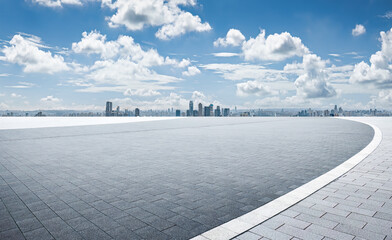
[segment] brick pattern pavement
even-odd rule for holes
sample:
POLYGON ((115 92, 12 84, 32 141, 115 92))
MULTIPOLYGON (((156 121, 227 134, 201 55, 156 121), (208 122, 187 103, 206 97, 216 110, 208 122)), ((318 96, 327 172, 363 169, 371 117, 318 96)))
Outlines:
POLYGON ((237 240, 268 239, 356 239, 381 240, 392 239, 392 118, 365 118, 359 120, 379 126, 383 134, 383 139, 379 147, 358 165, 341 177, 302 201, 246 232, 233 239, 237 240))
POLYGON ((372 130, 367 126, 335 119, 261 118, 246 118, 206 119, 202 118, 170 121, 79 127, 0 131, 0 239, 187 239, 250 211, 331 169, 366 146, 371 139, 372 130))

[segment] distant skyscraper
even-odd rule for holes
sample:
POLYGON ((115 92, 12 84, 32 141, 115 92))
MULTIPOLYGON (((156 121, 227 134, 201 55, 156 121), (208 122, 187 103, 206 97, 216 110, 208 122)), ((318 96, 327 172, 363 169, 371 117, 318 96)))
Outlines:
POLYGON ((210 104, 209 108, 210 112, 209 116, 214 116, 213 105, 214 104, 210 104))
POLYGON ((230 115, 230 109, 228 108, 224 108, 223 111, 223 116, 227 117, 228 116, 230 115))
POLYGON ((198 116, 198 111, 197 110, 193 110, 193 116, 198 116))
POLYGON ((203 107, 202 103, 199 103, 198 106, 198 116, 203 116, 203 107))
POLYGON ((210 113, 210 107, 206 106, 204 108, 204 116, 211 116, 210 113))
POLYGON ((106 116, 111 116, 112 114, 112 102, 107 101, 106 104, 106 112, 105 110, 106 116))
POLYGON ((140 115, 140 109, 139 108, 135 108, 135 117, 139 117, 140 115))
POLYGON ((217 106, 216 110, 215 108, 215 116, 217 117, 221 116, 220 106, 217 106))
POLYGON ((193 101, 190 101, 189 104, 189 111, 191 117, 193 114, 193 101))
POLYGON ((337 113, 338 112, 338 108, 336 104, 334 107, 334 112, 337 113))
POLYGON ((179 117, 181 116, 181 110, 176 110, 176 116, 179 117))

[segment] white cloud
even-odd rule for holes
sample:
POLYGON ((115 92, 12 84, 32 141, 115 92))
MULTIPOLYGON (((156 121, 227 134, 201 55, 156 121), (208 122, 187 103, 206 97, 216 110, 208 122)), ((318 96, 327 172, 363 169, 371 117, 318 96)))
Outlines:
POLYGON ((89 92, 114 91, 124 92, 127 89, 150 89, 154 90, 163 89, 172 89, 172 87, 166 86, 169 83, 177 82, 183 79, 166 75, 161 75, 141 64, 136 63, 127 58, 121 58, 117 60, 110 60, 96 61, 90 69, 90 71, 86 76, 92 86, 86 88, 78 91, 89 92))
POLYGON ((243 53, 245 60, 252 60, 275 61, 279 61, 284 60, 291 57, 298 56, 302 56, 309 52, 308 48, 304 46, 300 38, 291 36, 291 34, 287 32, 282 32, 284 33, 269 35, 266 39, 265 34, 265 30, 261 30, 260 34, 255 38, 251 38, 243 43, 242 47, 243 53))
POLYGON ((12 63, 15 63, 24 66, 24 72, 36 72, 52 74, 56 72, 65 71, 70 69, 64 61, 63 57, 59 55, 54 55, 49 51, 44 51, 40 49, 41 44, 39 38, 28 38, 18 34, 12 38, 10 42, 10 46, 4 46, 4 48, 0 50, 4 55, 0 56, 0 60, 12 63))
POLYGON ((392 11, 390 11, 386 12, 384 15, 380 16, 384 18, 391 19, 392 17, 392 11))
MULTIPOLYGON (((156 49, 143 50, 140 44, 134 42, 133 37, 120 35, 117 40, 113 41, 106 41, 106 36, 96 31, 92 31, 89 33, 83 32, 81 41, 72 44, 72 48, 74 52, 78 53, 93 54, 99 54, 103 59, 122 58, 127 58, 144 66, 157 66, 166 64, 179 65, 178 61, 166 57, 166 59, 159 55, 156 49)), ((184 64, 182 61, 181 63, 183 66, 184 64)), ((186 62, 188 60, 182 60, 186 62)))
POLYGON ((230 29, 227 33, 226 37, 224 38, 219 38, 213 43, 215 47, 224 46, 222 47, 233 46, 239 46, 245 41, 245 37, 244 36, 239 30, 235 29, 230 29))
POLYGON ((16 88, 23 89, 30 88, 34 86, 35 86, 35 84, 27 82, 18 82, 19 85, 9 86, 5 86, 8 88, 16 88))
POLYGON ((353 30, 352 28, 352 35, 355 36, 359 36, 365 33, 366 32, 366 28, 362 25, 361 24, 357 24, 353 30))
POLYGON ((50 95, 50 96, 45 97, 40 99, 41 102, 51 102, 56 103, 61 101, 61 99, 54 97, 50 95))
POLYGON ((9 106, 6 104, 2 102, 0 102, 0 110, 5 110, 9 109, 9 106))
POLYGON ((390 89, 386 90, 381 90, 378 94, 377 96, 373 96, 371 97, 371 101, 368 103, 369 107, 376 108, 381 108, 392 109, 392 90, 390 89))
POLYGON ((392 29, 388 30, 390 31, 384 32, 385 31, 380 32, 380 40, 382 44, 381 47, 381 51, 377 52, 370 57, 370 65, 363 61, 355 65, 354 70, 350 78, 350 82, 355 83, 373 83, 381 87, 388 86, 392 86, 392 29))
POLYGON ((161 109, 165 109, 173 107, 173 108, 186 109, 188 105, 189 101, 181 96, 175 93, 171 93, 167 96, 163 96, 155 99, 151 101, 143 100, 136 100, 132 98, 120 98, 110 99, 112 102, 118 105, 123 106, 123 108, 127 108, 128 106, 133 107, 131 108, 137 107, 143 110, 154 109, 156 110, 161 109))
POLYGON ((238 53, 224 52, 220 52, 218 53, 213 53, 214 56, 219 57, 230 57, 239 56, 239 55, 238 53))
POLYGON ((20 98, 23 96, 15 93, 11 93, 10 97, 11 96, 13 98, 20 98))
POLYGON ((44 6, 49 7, 62 7, 64 5, 82 5, 82 2, 79 0, 32 0, 33 3, 37 3, 44 6))
POLYGON ((331 54, 327 54, 334 57, 340 57, 342 55, 338 54, 332 53, 331 54))
POLYGON ((287 79, 283 71, 279 70, 271 69, 267 69, 263 66, 259 65, 245 64, 237 64, 214 63, 210 64, 199 66, 207 70, 211 70, 220 75, 225 79, 230 80, 237 81, 247 79, 265 81, 270 81, 287 80, 287 79))
POLYGON ((247 96, 252 95, 261 96, 274 95, 278 93, 279 92, 274 91, 269 87, 258 81, 248 81, 246 82, 237 84, 237 95, 240 96, 247 96))
POLYGON ((127 89, 124 93, 125 96, 135 96, 148 97, 161 95, 161 93, 157 91, 150 89, 127 89))
MULTIPOLYGON (((327 61, 321 60, 321 58, 314 54, 307 54, 303 56, 303 62, 295 66, 304 71, 299 75, 295 82, 295 85, 297 89, 297 96, 303 98, 324 98, 331 97, 336 95, 336 91, 330 84, 328 81, 329 79, 328 73, 326 69, 326 65, 327 61)), ((284 69, 293 69, 293 65, 287 65, 284 69)))
POLYGON ((90 33, 84 32, 81 41, 72 44, 73 51, 77 53, 94 54, 100 55, 101 60, 95 62, 87 71, 85 79, 73 79, 68 82, 74 85, 87 87, 77 91, 90 92, 114 91, 123 92, 129 89, 135 90, 136 89, 165 90, 174 88, 165 85, 171 83, 183 80, 177 77, 159 74, 153 68, 159 66, 170 65, 179 68, 188 68, 182 75, 191 76, 200 73, 199 69, 191 65, 190 59, 183 59, 180 61, 166 57, 161 56, 156 49, 144 49, 129 36, 124 36, 120 35, 117 40, 108 41, 105 36, 96 31, 91 31, 90 33))
POLYGON ((194 66, 191 66, 186 69, 188 70, 181 73, 185 76, 193 76, 201 73, 199 69, 198 68, 194 66))
POLYGON ((103 0, 101 4, 117 12, 112 16, 107 18, 110 27, 117 27, 123 25, 130 30, 140 30, 147 26, 162 26, 155 34, 157 38, 167 40, 186 33, 189 32, 200 32, 209 31, 213 28, 207 23, 202 23, 200 17, 180 9, 179 6, 196 6, 196 0, 174 0, 170 1, 158 0, 148 0, 138 1, 118 0, 114 2, 110 0, 103 0))

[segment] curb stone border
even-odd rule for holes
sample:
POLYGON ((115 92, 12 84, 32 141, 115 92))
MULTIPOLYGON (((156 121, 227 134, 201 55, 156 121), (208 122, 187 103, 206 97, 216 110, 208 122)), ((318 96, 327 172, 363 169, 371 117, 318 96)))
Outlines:
POLYGON ((343 175, 353 168, 374 151, 378 147, 382 140, 382 132, 377 126, 355 119, 349 118, 351 119, 339 117, 340 119, 359 122, 367 125, 373 128, 374 134, 372 141, 362 150, 350 158, 333 169, 303 185, 280 197, 252 211, 232 220, 192 238, 191 240, 226 240, 231 239, 243 233, 265 221, 296 204, 343 175))

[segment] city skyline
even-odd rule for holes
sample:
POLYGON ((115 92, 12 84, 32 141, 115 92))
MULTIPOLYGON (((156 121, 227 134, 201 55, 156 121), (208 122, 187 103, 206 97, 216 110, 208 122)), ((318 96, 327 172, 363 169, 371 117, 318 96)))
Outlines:
MULTIPOLYGON (((210 104, 242 109, 265 109, 294 108, 331 109, 336 104, 348 110, 392 109, 392 3, 388 1, 376 1, 362 0, 353 5, 351 1, 278 1, 264 3, 259 1, 221 1, 189 0, 175 1, 149 0, 144 2, 121 0, 112 1, 82 0, 67 1, 55 0, 32 0, 18 1, 4 0, 0 5, 0 110, 56 110, 101 111, 103 102, 109 100, 117 105, 137 107, 143 109, 163 110, 168 108, 187 109, 190 100, 206 105, 210 104)), ((194 110, 200 111, 195 104, 194 110)))

